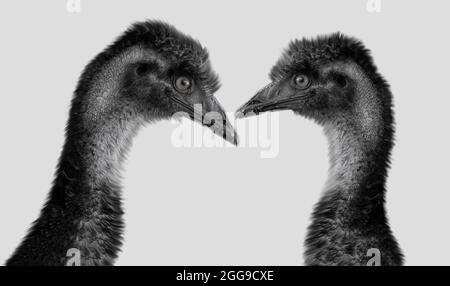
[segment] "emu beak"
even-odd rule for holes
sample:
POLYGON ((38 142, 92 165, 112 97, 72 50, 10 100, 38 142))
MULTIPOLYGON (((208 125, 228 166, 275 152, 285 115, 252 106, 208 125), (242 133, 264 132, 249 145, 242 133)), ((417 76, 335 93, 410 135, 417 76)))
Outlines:
POLYGON ((234 145, 238 146, 238 137, 237 133, 231 124, 229 119, 227 117, 225 111, 213 95, 208 95, 202 102, 194 103, 189 103, 180 98, 173 96, 172 100, 179 104, 183 111, 187 113, 192 120, 197 122, 209 128, 217 135, 234 145))
POLYGON ((227 118, 225 110, 223 108, 214 96, 210 95, 203 103, 202 114, 203 112, 202 121, 202 125, 209 127, 213 132, 232 144, 238 146, 238 137, 237 133, 231 124, 229 119, 227 118))
POLYGON ((242 106, 236 111, 236 118, 243 118, 248 117, 259 114, 263 112, 271 111, 284 110, 289 110, 294 109, 296 104, 298 104, 299 100, 300 100, 306 97, 301 95, 292 96, 292 90, 287 82, 283 81, 278 81, 271 83, 262 89, 246 103, 242 106))

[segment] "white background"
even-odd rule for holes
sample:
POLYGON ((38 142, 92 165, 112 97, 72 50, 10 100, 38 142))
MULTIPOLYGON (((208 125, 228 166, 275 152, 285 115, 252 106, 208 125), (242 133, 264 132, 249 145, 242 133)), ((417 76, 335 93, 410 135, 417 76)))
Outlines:
MULTIPOLYGON (((365 0, 341 1, 236 1, 167 1, 105 1, 81 0, 81 13, 68 13, 65 1, 0 1, 0 71, 1 85, 0 120, 0 223, 1 230, 0 261, 4 262, 19 243, 44 203, 61 149, 70 100, 78 78, 84 66, 131 23, 149 18, 167 21, 201 41, 210 51, 213 66, 220 75, 223 85, 216 95, 227 110, 234 111, 268 81, 268 71, 291 39, 339 31, 360 38, 371 50, 381 72, 391 84, 396 106, 397 137, 388 185, 387 206, 391 226, 405 254, 407 265, 449 265, 450 249, 449 209, 450 193, 448 181, 450 152, 448 74, 450 43, 448 35, 450 5, 448 1, 381 1, 381 13, 368 13, 365 0)), ((163 121, 141 130, 135 141, 125 168, 123 186, 126 225, 123 248, 116 265, 301 265, 304 239, 314 203, 318 201, 326 178, 328 165, 326 140, 318 126, 289 112, 280 113, 280 153, 275 159, 261 159, 259 148, 174 148, 169 140, 175 125, 163 121)))

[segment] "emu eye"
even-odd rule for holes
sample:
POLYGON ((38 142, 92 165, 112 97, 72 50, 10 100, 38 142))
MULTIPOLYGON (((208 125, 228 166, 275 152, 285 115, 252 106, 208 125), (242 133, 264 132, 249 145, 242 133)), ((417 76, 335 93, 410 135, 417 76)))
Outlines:
POLYGON ((294 88, 299 89, 305 89, 310 86, 310 81, 308 77, 304 75, 295 75, 292 80, 292 84, 294 88))
POLYGON ((186 94, 191 92, 193 87, 193 80, 190 78, 186 76, 181 76, 174 79, 174 86, 175 88, 178 92, 186 94))

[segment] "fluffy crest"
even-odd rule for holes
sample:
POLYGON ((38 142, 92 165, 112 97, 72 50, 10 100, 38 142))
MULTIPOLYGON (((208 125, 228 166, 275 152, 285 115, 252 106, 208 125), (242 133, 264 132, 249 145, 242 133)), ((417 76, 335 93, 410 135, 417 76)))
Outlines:
POLYGON ((200 42, 187 35, 183 34, 171 25, 158 21, 147 21, 133 24, 124 34, 115 41, 107 51, 111 49, 113 54, 117 50, 121 51, 129 47, 140 44, 153 50, 172 62, 181 62, 185 63, 192 68, 191 73, 196 75, 207 90, 213 93, 220 87, 219 79, 210 66, 208 50, 202 46, 200 42))
POLYGON ((139 45, 145 48, 151 49, 172 63, 178 63, 182 64, 188 68, 191 75, 195 76, 201 83, 206 90, 212 93, 216 91, 221 86, 217 75, 212 69, 209 60, 209 55, 207 49, 202 46, 200 42, 187 35, 183 34, 174 27, 166 23, 159 21, 147 20, 149 21, 139 22, 132 25, 120 36, 100 54, 95 57, 92 61, 85 69, 81 78, 77 91, 80 93, 84 93, 83 87, 87 87, 95 74, 108 62, 128 48, 139 45))
POLYGON ((362 42, 357 39, 345 35, 338 32, 330 35, 319 36, 315 38, 304 38, 300 40, 295 40, 291 42, 271 71, 270 76, 273 80, 279 78, 297 66, 306 66, 317 67, 331 62, 351 60, 358 64, 367 74, 376 74, 377 70, 369 51, 365 47, 362 42))

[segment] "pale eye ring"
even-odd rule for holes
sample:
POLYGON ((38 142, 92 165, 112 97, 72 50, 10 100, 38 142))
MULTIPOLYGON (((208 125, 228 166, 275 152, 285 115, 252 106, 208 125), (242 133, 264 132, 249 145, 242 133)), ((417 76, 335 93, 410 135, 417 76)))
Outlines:
POLYGON ((304 89, 308 88, 310 84, 310 80, 309 79, 306 75, 300 74, 298 75, 294 75, 292 79, 292 86, 297 89, 304 89))
POLYGON ((191 92, 193 88, 193 80, 190 78, 186 76, 180 76, 175 78, 173 84, 175 89, 179 92, 185 94, 187 94, 191 92))

